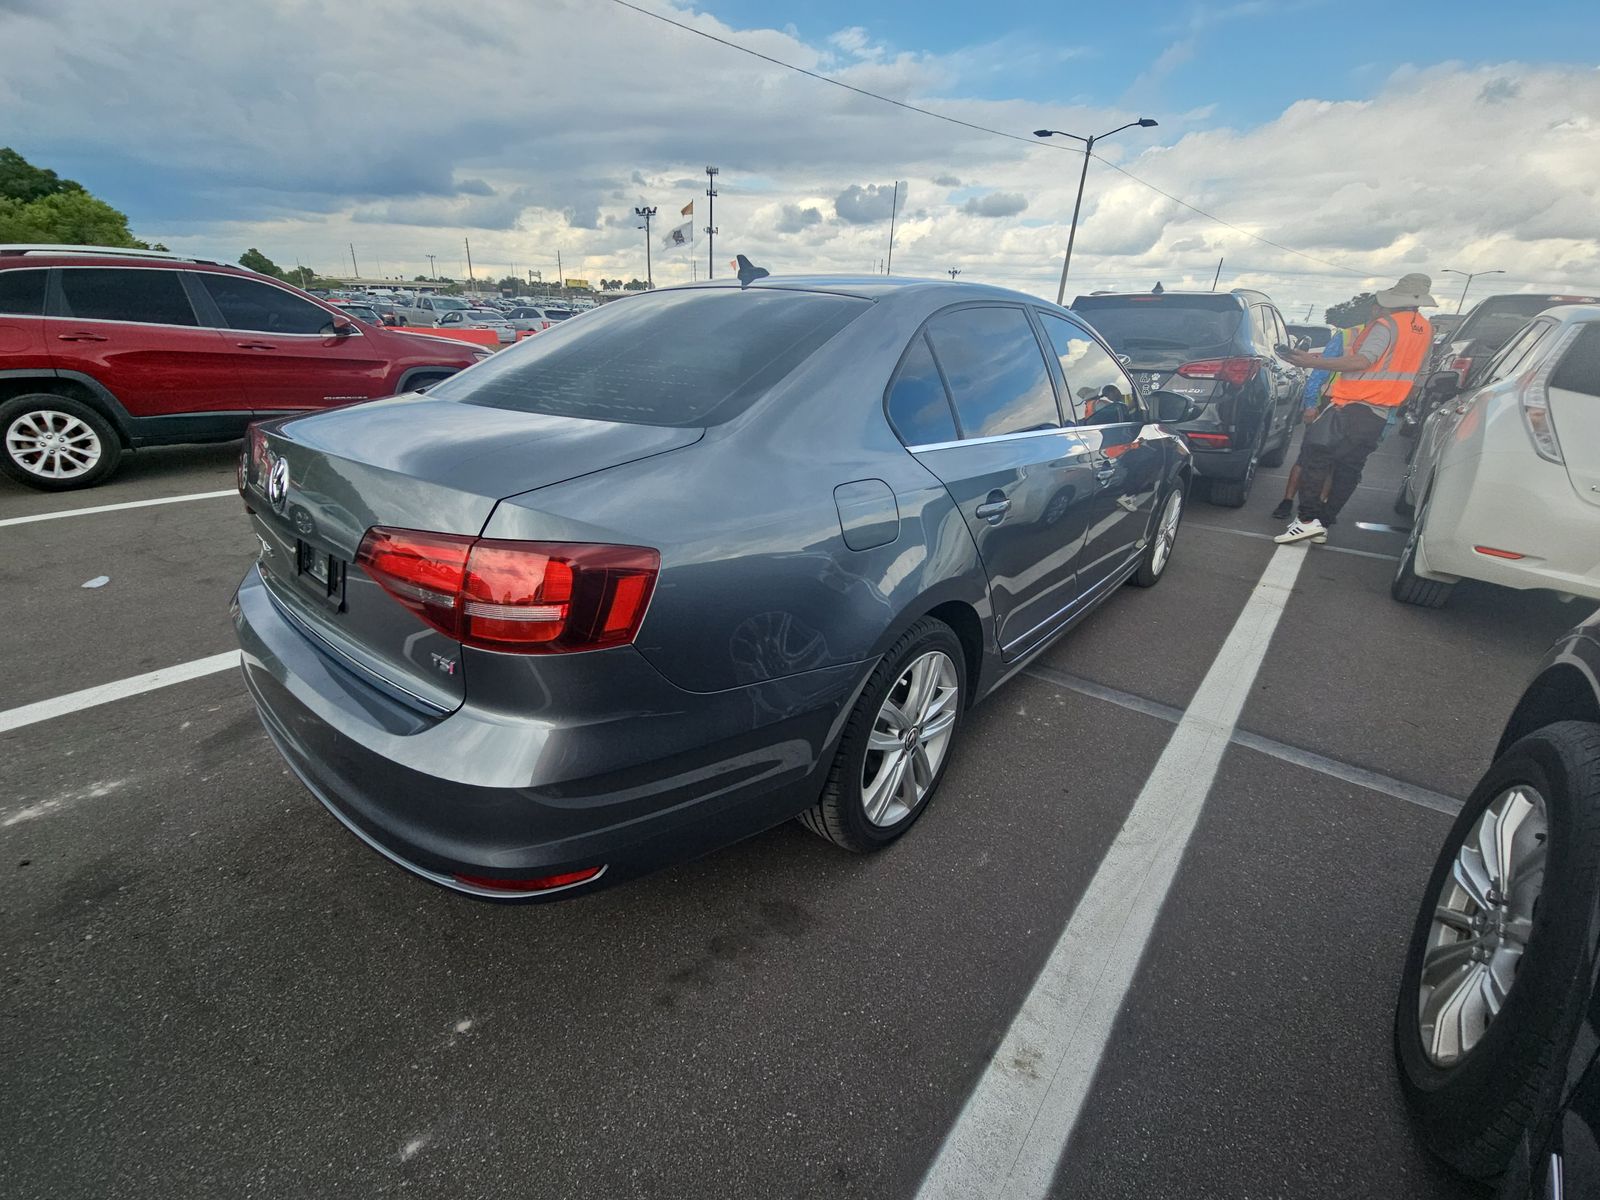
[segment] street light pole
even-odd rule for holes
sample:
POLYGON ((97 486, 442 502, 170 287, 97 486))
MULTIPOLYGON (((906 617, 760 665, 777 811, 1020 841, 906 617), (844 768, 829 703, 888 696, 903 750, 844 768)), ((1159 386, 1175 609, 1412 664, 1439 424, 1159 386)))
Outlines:
POLYGON ((1458 315, 1462 310, 1466 296, 1473 280, 1478 277, 1489 274, 1502 274, 1507 272, 1501 269, 1488 270, 1469 273, 1452 269, 1443 269, 1442 273, 1452 273, 1464 276, 1466 280, 1455 311, 1458 315))
POLYGON ((645 239, 647 259, 647 287, 653 290, 653 276, 651 262, 650 224, 658 209, 653 206, 634 208, 635 214, 643 219, 644 223, 642 227, 646 235, 645 239))
POLYGON ((431 254, 424 255, 428 260, 430 264, 430 280, 437 280, 437 275, 435 263, 435 256, 431 254))
POLYGON ((1157 126, 1158 121, 1148 118, 1141 118, 1104 133, 1090 136, 1086 138, 1059 130, 1043 129, 1034 131, 1035 137, 1046 138, 1057 135, 1084 142, 1083 161, 1066 252, 1058 292, 1057 304, 1063 304, 1066 284, 1075 238, 1075 233, 1084 192, 1088 165, 1095 143, 1128 128, 1136 126, 1147 128, 1157 126))
POLYGON ((714 202, 718 193, 716 189, 716 178, 719 173, 719 168, 708 165, 705 169, 708 179, 708 186, 706 194, 708 198, 708 223, 704 230, 708 236, 708 280, 714 279, 714 238, 717 231, 714 219, 714 202))
POLYGON ((962 271, 958 268, 951 268, 947 270, 953 282, 962 271))

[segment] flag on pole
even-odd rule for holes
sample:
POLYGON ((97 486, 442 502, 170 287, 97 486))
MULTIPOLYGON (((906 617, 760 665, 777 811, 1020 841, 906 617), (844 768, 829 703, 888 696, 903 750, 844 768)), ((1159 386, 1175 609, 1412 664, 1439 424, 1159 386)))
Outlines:
POLYGON ((687 217, 693 217, 694 201, 692 200, 680 210, 680 215, 687 217))
POLYGON ((667 230, 663 239, 663 247, 668 250, 690 245, 693 241, 693 221, 691 220, 667 230))

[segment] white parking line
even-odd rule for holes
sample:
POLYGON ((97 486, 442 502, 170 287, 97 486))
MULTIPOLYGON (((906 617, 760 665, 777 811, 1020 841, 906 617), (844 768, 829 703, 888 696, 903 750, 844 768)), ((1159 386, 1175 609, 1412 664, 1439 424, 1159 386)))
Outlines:
POLYGON ((10 526, 138 508, 232 496, 237 498, 239 494, 236 489, 230 488, 225 490, 166 497, 55 511, 25 516, 0 519, 0 527, 10 526))
POLYGON ((118 700, 237 667, 240 662, 240 653, 236 650, 180 664, 0 712, 0 734, 118 700))
MULTIPOLYGON (((1234 744, 1360 787, 1396 798, 1419 807, 1454 817, 1462 808, 1462 801, 1448 795, 1257 734, 1235 729, 1232 740, 1234 744)), ((1103 701, 1175 724, 1182 719, 1183 710, 1130 694, 1047 666, 1036 665, 1027 669, 1024 674, 1091 698, 1103 701)))
POLYGON ((924 1178, 918 1200, 1032 1200, 1045 1197, 1157 918, 1307 553, 1303 546, 1282 546, 1274 554, 1187 709, 1019 1011, 924 1178))
MULTIPOLYGON (((1200 529, 1260 540, 1272 540, 1275 535, 1271 534, 1208 524, 1200 522, 1186 521, 1184 527, 1200 529)), ((1318 553, 1331 552, 1387 561, 1398 561, 1399 556, 1347 547, 1324 544, 1320 544, 1315 548, 1318 553)))

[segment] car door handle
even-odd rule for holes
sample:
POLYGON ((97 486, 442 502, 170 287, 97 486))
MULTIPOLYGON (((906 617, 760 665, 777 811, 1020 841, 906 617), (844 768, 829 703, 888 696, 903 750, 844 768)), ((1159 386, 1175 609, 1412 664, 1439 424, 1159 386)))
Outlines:
POLYGON ((76 332, 58 335, 58 340, 69 342, 103 342, 108 340, 106 336, 85 332, 76 332))
POLYGON ((270 351, 276 349, 276 345, 260 342, 249 341, 236 343, 239 348, 270 351))
POLYGON ((975 514, 979 519, 997 522, 1002 518, 1011 506, 1011 501, 1003 496, 997 499, 992 497, 976 507, 975 514))

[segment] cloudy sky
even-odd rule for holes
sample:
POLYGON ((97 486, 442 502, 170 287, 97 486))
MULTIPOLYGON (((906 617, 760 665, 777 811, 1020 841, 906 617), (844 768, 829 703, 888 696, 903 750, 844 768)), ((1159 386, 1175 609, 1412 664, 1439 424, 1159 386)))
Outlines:
MULTIPOLYGON (((137 233, 173 247, 230 258, 255 245, 281 263, 349 271, 351 242, 364 275, 409 275, 463 272, 462 238, 470 238, 478 274, 563 268, 570 278, 644 275, 644 238, 631 209, 658 206, 657 284, 690 279, 690 253, 662 251, 659 236, 691 199, 705 224, 705 164, 719 166, 717 270, 737 251, 778 272, 875 272, 887 251, 893 181, 902 182, 893 271, 998 283, 1053 297, 1082 156, 1027 137, 1037 127, 1096 133, 1143 115, 1161 123, 1105 142, 1091 166, 1069 290, 1209 284, 1220 257, 1224 285, 1264 287, 1297 316, 1411 269, 1435 275, 1441 292, 1459 289, 1441 269, 1505 269, 1499 289, 1600 288, 1600 17, 1591 3, 1394 5, 1373 28, 1348 4, 1302 2, 899 4, 881 0, 712 0, 701 6, 638 0, 639 7, 836 81, 1025 139, 999 137, 871 99, 673 27, 612 0, 252 0, 0 0, 0 143, 78 180, 129 213, 137 233)), ((693 251, 704 278, 704 240, 693 251)))

